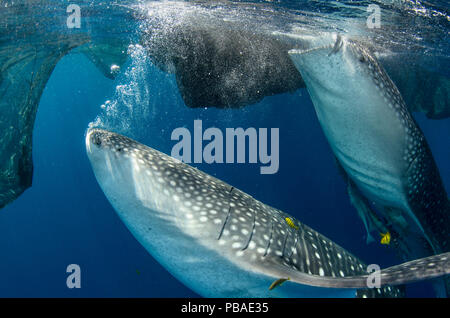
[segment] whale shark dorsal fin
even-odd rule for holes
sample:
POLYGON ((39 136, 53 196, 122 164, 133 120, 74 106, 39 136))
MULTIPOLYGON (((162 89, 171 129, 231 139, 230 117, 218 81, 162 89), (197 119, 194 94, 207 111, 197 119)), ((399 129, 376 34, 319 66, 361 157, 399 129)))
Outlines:
MULTIPOLYGON (((450 274, 450 252, 435 255, 415 260, 390 267, 379 271, 380 283, 380 287, 401 285, 415 282, 444 276, 450 274)), ((315 275, 306 275, 302 272, 301 275, 291 276, 291 281, 312 286, 334 288, 367 288, 369 279, 374 273, 363 275, 351 276, 339 278, 335 277, 322 277, 315 275)))

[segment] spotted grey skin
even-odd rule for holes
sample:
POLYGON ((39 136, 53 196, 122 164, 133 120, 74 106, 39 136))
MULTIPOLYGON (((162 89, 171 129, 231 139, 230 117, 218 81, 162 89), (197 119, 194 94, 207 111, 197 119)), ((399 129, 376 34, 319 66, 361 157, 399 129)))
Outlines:
POLYGON ((374 203, 388 221, 387 225, 398 234, 398 239, 403 241, 404 253, 412 257, 419 257, 428 254, 448 251, 448 241, 450 237, 450 211, 447 195, 429 147, 422 132, 409 112, 398 90, 381 66, 367 48, 355 41, 334 35, 321 40, 317 47, 302 51, 291 51, 290 55, 305 80, 320 122, 331 147, 344 170, 367 198, 374 203))
MULTIPOLYGON (((122 220, 140 243, 168 270, 183 283, 202 296, 224 297, 354 297, 357 289, 366 287, 366 267, 364 263, 341 247, 288 214, 259 202, 247 194, 221 181, 160 152, 121 135, 98 129, 89 129, 86 138, 87 153, 99 184, 122 220), (290 278, 281 286, 269 291, 271 283, 280 278, 290 278), (294 227, 287 225, 286 216, 292 219, 294 227)), ((449 264, 444 259, 439 263, 433 260, 429 271, 425 272, 417 267, 412 271, 406 266, 397 271, 396 284, 443 275, 449 271, 449 264)), ((388 286, 371 292, 360 293, 359 296, 373 294, 395 296, 400 294, 397 288, 388 286)), ((380 282, 384 285, 390 285, 390 278, 380 282)))

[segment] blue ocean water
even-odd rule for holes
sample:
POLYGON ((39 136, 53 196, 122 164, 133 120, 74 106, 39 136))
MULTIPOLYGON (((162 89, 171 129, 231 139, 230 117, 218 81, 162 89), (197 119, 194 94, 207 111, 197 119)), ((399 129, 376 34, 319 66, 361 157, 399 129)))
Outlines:
MULTIPOLYGON (((33 186, 14 202, 0 212, 0 297, 190 297, 198 296, 179 282, 154 260, 134 238, 119 219, 98 185, 86 156, 84 139, 87 126, 98 117, 108 120, 100 106, 117 95, 117 85, 127 84, 130 77, 120 76, 115 80, 106 79, 87 58, 80 54, 69 54, 59 62, 50 79, 40 100, 33 137, 33 153, 34 169, 33 186), (81 266, 81 289, 69 289, 66 285, 66 267, 73 263, 81 266)), ((275 175, 261 175, 257 164, 195 164, 198 168, 248 193, 257 199, 293 215, 303 222, 327 236, 368 263, 376 263, 384 267, 398 263, 396 256, 390 249, 377 243, 366 245, 364 228, 348 198, 345 185, 335 166, 334 159, 318 122, 306 90, 302 89, 292 94, 283 94, 267 97, 261 102, 242 109, 190 109, 185 106, 176 88, 175 78, 151 66, 144 71, 138 90, 142 92, 143 85, 149 88, 147 98, 138 105, 132 105, 134 110, 145 109, 145 115, 139 123, 129 118, 114 117, 107 125, 169 155, 174 142, 170 138, 171 132, 178 127, 192 128, 194 119, 202 119, 204 128, 218 127, 224 130, 228 127, 263 127, 280 129, 280 170, 275 175)), ((450 119, 432 121, 417 113, 416 118, 429 143, 447 189, 450 194, 450 119)), ((419 283, 409 286, 408 297, 434 296, 429 283, 419 283)), ((123 70, 132 67, 133 61, 128 61, 123 70)))

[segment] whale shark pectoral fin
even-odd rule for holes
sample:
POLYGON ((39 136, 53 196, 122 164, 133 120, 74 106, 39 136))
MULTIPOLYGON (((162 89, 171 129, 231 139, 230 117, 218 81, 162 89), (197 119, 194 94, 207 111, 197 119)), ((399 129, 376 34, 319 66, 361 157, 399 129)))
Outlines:
POLYGON ((366 242, 368 244, 376 241, 372 236, 370 232, 376 231, 385 233, 387 232, 386 228, 375 212, 371 208, 367 198, 362 195, 354 183, 350 179, 347 188, 351 203, 357 211, 359 216, 363 222, 367 233, 367 237, 366 242))
POLYGON ((369 244, 376 241, 370 233, 374 231, 385 233, 389 231, 387 229, 383 223, 379 218, 375 211, 371 208, 370 204, 367 199, 359 190, 354 182, 350 179, 345 171, 335 156, 335 161, 339 172, 344 179, 347 184, 347 188, 348 194, 350 198, 351 203, 355 208, 359 216, 363 222, 365 228, 367 233, 366 244, 369 244))
POLYGON ((381 270, 381 285, 396 285, 416 282, 423 280, 437 278, 450 274, 450 252, 446 253, 435 255, 424 258, 418 259, 394 266, 381 270))
POLYGON ((414 237, 414 240, 418 242, 417 250, 425 248, 432 254, 441 252, 436 247, 436 246, 424 230, 421 224, 414 213, 409 209, 405 210, 389 207, 384 207, 385 213, 389 219, 388 222, 397 229, 396 236, 404 255, 409 259, 411 253, 414 252, 409 245, 411 245, 411 239, 407 242, 401 243, 402 238, 410 238, 414 237))
POLYGON ((378 275, 380 284, 377 288, 381 287, 402 285, 445 276, 450 274, 450 252, 449 252, 411 261, 390 267, 377 272, 373 272, 368 275, 362 275, 343 277, 335 277, 311 275, 303 273, 293 274, 293 271, 288 269, 286 275, 289 274, 292 282, 320 287, 335 288, 369 288, 368 282, 372 282, 373 278, 378 275))

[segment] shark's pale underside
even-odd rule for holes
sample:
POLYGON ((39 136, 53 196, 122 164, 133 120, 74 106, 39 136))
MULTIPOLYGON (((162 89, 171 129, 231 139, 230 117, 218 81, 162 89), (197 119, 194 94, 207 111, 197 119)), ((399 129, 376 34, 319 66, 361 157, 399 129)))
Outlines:
POLYGON ((367 276, 366 265, 356 257, 324 236, 285 213, 260 202, 249 195, 203 172, 160 152, 121 135, 100 129, 89 129, 86 138, 87 153, 100 186, 126 226, 151 255, 184 284, 201 295, 216 297, 352 297, 376 293, 394 296, 399 294, 397 288, 391 286, 440 276, 450 273, 449 254, 438 255, 389 268, 381 271, 381 286, 387 286, 376 290, 367 290, 367 276), (290 279, 282 285, 270 290, 271 283, 279 279, 290 279))

